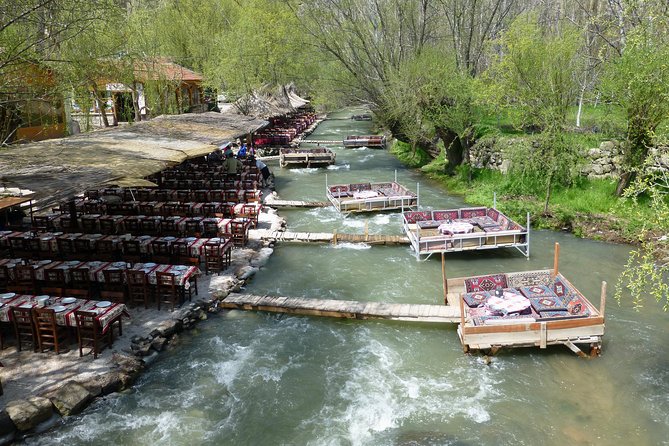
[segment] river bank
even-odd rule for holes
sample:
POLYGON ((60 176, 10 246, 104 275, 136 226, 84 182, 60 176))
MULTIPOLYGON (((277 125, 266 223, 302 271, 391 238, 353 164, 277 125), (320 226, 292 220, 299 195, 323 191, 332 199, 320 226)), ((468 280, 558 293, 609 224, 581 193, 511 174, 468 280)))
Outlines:
POLYGON ((14 345, 0 351, 0 372, 4 393, 0 397, 0 406, 5 407, 0 413, 0 444, 8 444, 16 440, 48 430, 61 422, 62 418, 79 413, 98 398, 130 388, 143 371, 164 351, 172 349, 179 344, 180 334, 220 311, 218 303, 231 292, 238 291, 267 261, 273 252, 273 245, 254 235, 257 230, 281 230, 286 223, 272 208, 265 208, 259 215, 257 229, 251 229, 248 244, 243 248, 233 249, 231 267, 217 275, 201 275, 198 279, 199 295, 173 312, 139 308, 129 309, 131 318, 123 319, 123 335, 114 340, 113 348, 103 350, 95 360, 91 354, 81 358, 74 342, 70 351, 57 355, 53 352, 39 353, 24 350, 19 352, 14 345))

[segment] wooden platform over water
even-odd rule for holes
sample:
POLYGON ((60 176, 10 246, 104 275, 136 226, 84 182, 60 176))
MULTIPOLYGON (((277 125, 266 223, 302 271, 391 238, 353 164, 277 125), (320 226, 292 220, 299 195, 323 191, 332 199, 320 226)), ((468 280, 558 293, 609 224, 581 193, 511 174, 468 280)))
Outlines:
POLYGON ((294 200, 284 200, 266 199, 264 203, 267 206, 278 208, 307 208, 326 207, 331 206, 331 202, 313 202, 294 200))
POLYGON ((233 309, 263 311, 304 315, 356 319, 381 319, 428 323, 460 323, 460 308, 443 305, 415 304, 384 303, 380 302, 366 302, 342 300, 262 296, 232 293, 219 304, 222 308, 233 309))
POLYGON ((312 233, 300 232, 278 231, 257 230, 249 232, 249 237, 253 239, 270 239, 278 241, 312 243, 331 243, 333 244, 345 242, 354 243, 366 243, 372 245, 390 245, 409 244, 409 240, 406 236, 396 235, 352 234, 332 233, 312 233))

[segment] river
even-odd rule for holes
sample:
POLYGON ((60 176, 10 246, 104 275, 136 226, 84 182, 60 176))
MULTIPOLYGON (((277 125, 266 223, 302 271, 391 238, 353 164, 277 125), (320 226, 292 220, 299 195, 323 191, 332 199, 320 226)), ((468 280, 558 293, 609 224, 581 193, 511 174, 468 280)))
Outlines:
MULTIPOLYGON (((355 321, 233 311, 213 317, 182 337, 179 347, 161 355, 130 391, 106 397, 49 433, 27 440, 28 444, 227 445, 572 445, 669 444, 669 316, 653 301, 637 313, 627 301, 620 306, 608 300, 602 357, 581 360, 564 346, 500 351, 487 366, 480 355, 464 355, 454 327, 379 321, 355 321)), ((417 262, 407 247, 315 246, 280 244, 268 264, 246 288, 249 293, 411 303, 442 302, 440 259, 417 262)), ((564 233, 533 231, 529 261, 514 249, 446 255, 448 277, 552 267, 554 241, 561 243, 560 271, 597 306, 601 281, 606 280, 612 290, 626 260, 630 247, 579 239, 564 233)), ((282 169, 274 165, 278 193, 284 199, 325 200, 325 182, 334 183, 392 180, 396 169, 399 182, 415 190, 420 181, 421 205, 436 208, 460 207, 463 203, 403 166, 386 151, 335 147, 337 164, 328 169, 282 169)), ((285 211, 289 230, 360 232, 368 221, 370 233, 400 234, 400 220, 397 214, 342 217, 332 208, 285 211)), ((328 119, 310 138, 326 140, 370 132, 370 123, 328 119)), ((339 118, 351 116, 349 110, 332 115, 339 118)))

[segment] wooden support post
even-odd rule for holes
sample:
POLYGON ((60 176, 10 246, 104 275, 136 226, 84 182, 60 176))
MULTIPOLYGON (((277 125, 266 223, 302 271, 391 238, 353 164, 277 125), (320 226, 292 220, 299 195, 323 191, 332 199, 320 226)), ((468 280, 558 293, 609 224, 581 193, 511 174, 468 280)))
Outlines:
POLYGON ((448 306, 448 289, 446 273, 445 268, 445 255, 442 251, 441 255, 442 273, 443 286, 444 300, 444 304, 448 306))
POLYGON ((558 242, 555 243, 554 258, 553 274, 554 279, 557 276, 558 272, 559 257, 560 251, 560 246, 558 242))
POLYGON ((465 319, 464 312, 465 304, 464 299, 462 296, 459 300, 460 308, 460 319, 461 341, 463 348, 464 352, 465 352, 469 351, 465 343, 465 335, 466 331, 465 326, 465 319))
POLYGON ((600 314, 603 318, 605 314, 606 301, 607 283, 606 281, 602 281, 601 291, 600 304, 600 314))
POLYGON ((366 243, 368 240, 368 221, 366 221, 365 224, 364 235, 364 239, 366 243))
POLYGON ((333 233, 333 245, 336 246, 337 244, 337 230, 335 229, 333 233))

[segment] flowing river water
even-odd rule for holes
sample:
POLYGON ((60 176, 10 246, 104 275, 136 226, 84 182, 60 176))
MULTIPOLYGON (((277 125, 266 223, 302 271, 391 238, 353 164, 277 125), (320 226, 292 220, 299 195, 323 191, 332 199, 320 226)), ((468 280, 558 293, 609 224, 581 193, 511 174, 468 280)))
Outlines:
MULTIPOLYGON (((234 311, 215 316, 183 336, 179 347, 159 356, 131 391, 106 397, 50 433, 27 440, 29 444, 228 445, 571 445, 669 444, 669 316, 653 301, 637 313, 627 301, 620 306, 608 300, 602 357, 582 360, 562 345, 539 349, 502 350, 487 366, 480 355, 464 355, 454 327, 377 321, 358 321, 234 311)), ((268 264, 246 288, 247 293, 409 303, 440 303, 442 298, 440 259, 417 262, 407 247, 323 246, 279 244, 268 264)), ((626 260, 630 247, 579 239, 561 232, 533 231, 529 261, 514 249, 446 255, 448 277, 553 267, 553 242, 561 242, 560 271, 597 306, 602 279, 613 288, 626 260)), ((462 202, 406 168, 384 150, 348 149, 336 146, 337 164, 327 169, 283 169, 273 165, 280 198, 325 201, 326 174, 329 184, 393 179, 395 169, 400 182, 414 190, 419 181, 421 206, 439 209, 463 206, 462 202)), ((362 233, 368 221, 370 233, 401 234, 399 214, 340 217, 332 207, 309 210, 282 211, 290 230, 362 233)), ((337 141, 349 134, 369 134, 371 123, 340 119, 324 121, 310 138, 337 141)), ((346 110, 331 116, 345 119, 354 111, 346 110)))

